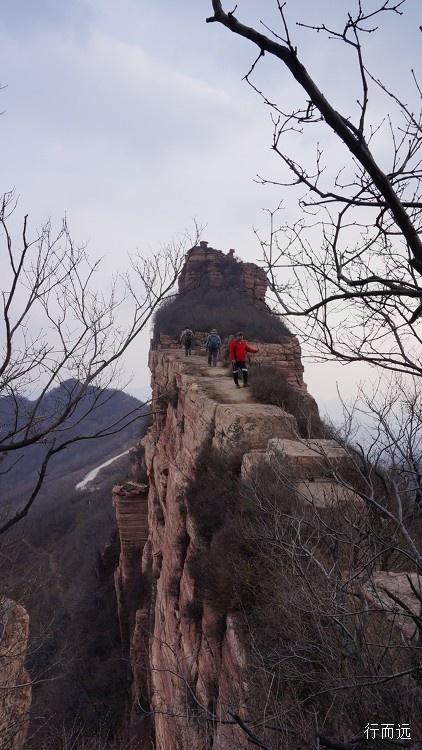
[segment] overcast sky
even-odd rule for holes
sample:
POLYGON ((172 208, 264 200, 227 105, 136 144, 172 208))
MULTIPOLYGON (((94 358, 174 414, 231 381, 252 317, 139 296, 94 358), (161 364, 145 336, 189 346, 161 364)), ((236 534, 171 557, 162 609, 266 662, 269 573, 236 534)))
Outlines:
MULTIPOLYGON (((257 172, 275 178, 279 167, 270 151, 271 129, 268 110, 241 79, 253 59, 253 48, 216 24, 207 25, 204 18, 211 13, 211 0, 22 0, 1 3, 0 54, 0 82, 7 86, 1 93, 1 192, 14 187, 20 196, 19 213, 28 213, 35 227, 50 216, 57 224, 66 212, 74 239, 88 243, 91 257, 104 256, 104 275, 122 268, 126 254, 137 249, 148 251, 177 237, 196 220, 207 227, 203 237, 220 249, 236 248, 242 259, 259 260, 259 251, 251 227, 263 223, 262 207, 273 207, 284 195, 253 182, 257 172)), ((368 57, 376 73, 406 96, 410 82, 410 68, 421 63, 421 0, 407 0, 406 16, 385 17, 385 29, 369 38, 368 57)), ((293 26, 302 59, 310 66, 321 86, 347 114, 353 114, 357 95, 353 65, 339 45, 293 26)), ((349 393, 360 374, 355 370, 307 363, 305 377, 313 394, 324 404, 335 397, 335 380, 349 393)), ((290 0, 287 5, 293 20, 336 22, 350 5, 344 0, 290 0)), ((303 102, 303 97, 286 72, 267 59, 256 79, 283 102, 303 102)), ((125 365, 135 375, 130 390, 136 395, 145 395, 149 377, 146 365, 147 336, 134 345, 125 365)), ((239 0, 237 15, 249 22, 263 20, 277 23, 274 0, 239 0)), ((341 149, 332 147, 333 158, 341 160, 341 149)), ((306 150, 309 145, 306 134, 299 148, 306 150)))

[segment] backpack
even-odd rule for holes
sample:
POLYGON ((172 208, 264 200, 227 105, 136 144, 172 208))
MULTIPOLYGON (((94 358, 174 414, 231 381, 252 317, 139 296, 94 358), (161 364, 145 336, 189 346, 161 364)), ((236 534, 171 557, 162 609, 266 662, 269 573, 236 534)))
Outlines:
POLYGON ((185 334, 184 341, 185 345, 190 346, 192 342, 192 336, 191 332, 185 334))
POLYGON ((208 340, 208 348, 213 351, 219 348, 221 344, 221 340, 218 334, 210 334, 208 340))

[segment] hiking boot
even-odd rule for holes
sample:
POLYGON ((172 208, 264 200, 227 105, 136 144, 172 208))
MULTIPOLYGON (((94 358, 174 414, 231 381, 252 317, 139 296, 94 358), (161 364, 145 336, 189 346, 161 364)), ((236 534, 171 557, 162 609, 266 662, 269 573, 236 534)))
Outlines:
POLYGON ((237 382, 235 385, 236 385, 236 388, 240 388, 240 386, 237 382))
POLYGON ((243 385, 243 387, 249 387, 249 384, 246 382, 244 382, 243 385))

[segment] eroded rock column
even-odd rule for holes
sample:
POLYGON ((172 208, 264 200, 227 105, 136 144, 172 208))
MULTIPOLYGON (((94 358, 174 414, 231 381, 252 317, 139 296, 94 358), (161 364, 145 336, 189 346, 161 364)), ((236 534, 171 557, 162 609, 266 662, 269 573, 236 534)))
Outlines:
POLYGON ((27 649, 29 626, 29 616, 24 608, 9 599, 1 599, 0 604, 0 750, 21 750, 25 742, 28 729, 32 690, 30 677, 24 666, 27 649))

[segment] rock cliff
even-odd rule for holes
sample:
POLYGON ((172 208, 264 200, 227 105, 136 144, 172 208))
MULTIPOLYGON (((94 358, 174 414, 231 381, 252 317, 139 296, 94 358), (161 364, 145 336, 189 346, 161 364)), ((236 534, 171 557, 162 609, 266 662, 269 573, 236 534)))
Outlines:
POLYGON ((0 750, 21 750, 24 745, 28 729, 31 700, 31 680, 24 667, 28 640, 29 618, 25 609, 9 599, 2 599, 0 604, 0 750))
POLYGON ((186 256, 186 262, 179 278, 179 293, 190 291, 200 286, 221 287, 229 276, 238 286, 242 287, 244 293, 258 306, 265 304, 265 297, 267 289, 267 278, 264 270, 252 263, 241 262, 234 257, 235 250, 230 250, 226 255, 221 251, 208 246, 207 241, 201 241, 198 246, 193 247, 186 256))
MULTIPOLYGON (((133 725, 139 733, 152 711, 156 747, 162 749, 205 747, 211 736, 215 748, 228 749, 236 735, 237 747, 241 747, 242 735, 236 728, 224 726, 207 726, 206 722, 186 722, 186 715, 194 716, 199 706, 219 711, 241 712, 247 691, 246 672, 247 660, 235 614, 214 611, 207 604, 196 611, 195 583, 191 574, 189 563, 203 546, 203 541, 186 507, 185 491, 197 469, 197 463, 204 448, 212 446, 219 452, 241 457, 247 450, 264 450, 273 437, 295 439, 295 418, 275 406, 251 403, 248 391, 234 391, 232 382, 224 369, 209 370, 203 357, 193 356, 187 362, 178 351, 159 349, 151 352, 150 360, 153 388, 154 422, 144 441, 146 465, 149 477, 148 512, 149 537, 144 546, 142 564, 133 569, 133 561, 123 546, 117 581, 119 601, 131 596, 131 574, 121 571, 137 570, 140 587, 135 625, 130 631, 129 647, 131 651, 134 678, 133 689, 133 725), (178 744, 175 739, 175 721, 177 726, 178 744)), ((118 520, 121 535, 125 535, 127 521, 122 522, 121 510, 118 520)), ((130 616, 130 608, 121 616, 125 626, 130 616)))
MULTIPOLYGON (((150 352, 153 400, 153 423, 143 442, 149 487, 132 483, 116 488, 114 498, 121 541, 121 554, 116 583, 125 652, 130 655, 132 677, 131 731, 141 750, 189 750, 207 748, 222 750, 251 747, 241 722, 255 704, 250 684, 250 646, 239 613, 215 595, 213 600, 200 594, 196 562, 209 554, 213 528, 213 506, 196 509, 188 492, 194 478, 199 476, 211 454, 236 464, 245 484, 252 481, 257 467, 274 466, 281 460, 299 503, 328 518, 335 501, 338 511, 346 504, 350 518, 358 518, 362 508, 360 498, 351 490, 340 488, 331 475, 348 467, 350 460, 345 450, 333 439, 301 440, 295 417, 277 406, 254 402, 248 389, 236 390, 224 367, 208 368, 203 354, 184 357, 172 337, 161 336, 150 352), (197 518, 204 511, 209 526, 204 530, 197 518)), ((260 361, 270 363, 300 392, 306 391, 298 341, 293 335, 278 345, 258 341, 260 361)), ((418 618, 422 606, 413 592, 422 590, 420 577, 378 572, 369 587, 359 582, 361 595, 371 602, 398 590, 418 618)), ((195 263, 212 265, 211 283, 218 284, 218 252, 204 247, 191 250, 180 283, 180 289, 201 281, 195 263)), ((250 283, 251 294, 263 299, 265 283, 250 283)), ((227 542, 235 538, 236 528, 227 528, 227 542)), ((228 546, 226 578, 231 578, 228 546)), ((414 632, 404 616, 409 639, 414 632)), ((222 476, 215 475, 216 495, 222 476)), ((340 564, 351 567, 352 562, 347 557, 340 564)), ((393 616, 394 624, 400 626, 397 610, 393 616)))

